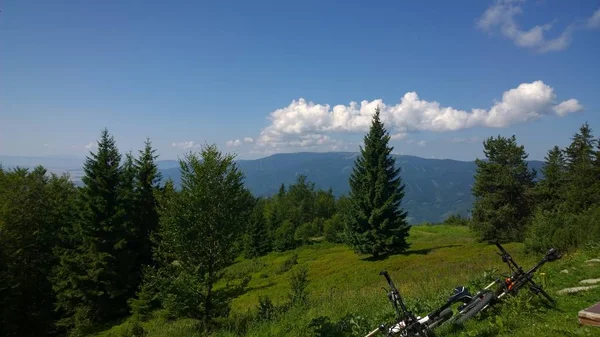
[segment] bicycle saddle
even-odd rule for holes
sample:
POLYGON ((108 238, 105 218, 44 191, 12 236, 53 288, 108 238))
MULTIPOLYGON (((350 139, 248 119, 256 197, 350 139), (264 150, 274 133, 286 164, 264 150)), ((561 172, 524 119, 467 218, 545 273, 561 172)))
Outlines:
POLYGON ((468 289, 467 289, 463 286, 459 286, 454 289, 453 294, 448 300, 448 302, 455 302, 461 300, 466 297, 471 299, 472 295, 470 293, 468 289))
POLYGON ((547 260, 549 261, 553 261, 557 260, 561 258, 561 254, 556 249, 552 248, 550 248, 547 253, 546 256, 547 260))

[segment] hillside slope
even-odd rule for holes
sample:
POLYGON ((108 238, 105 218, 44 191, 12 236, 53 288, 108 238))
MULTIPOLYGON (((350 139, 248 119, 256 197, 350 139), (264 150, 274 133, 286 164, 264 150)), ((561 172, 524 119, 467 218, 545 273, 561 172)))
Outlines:
MULTIPOLYGON (((223 283, 248 275, 252 277, 246 291, 234 299, 230 321, 227 329, 216 332, 213 336, 254 336, 259 337, 278 336, 328 336, 315 334, 309 326, 317 320, 324 319, 332 323, 350 315, 356 323, 354 336, 362 336, 380 324, 393 319, 393 310, 382 288, 386 283, 378 272, 385 269, 389 271, 410 309, 422 315, 438 307, 451 293, 454 287, 462 284, 474 291, 491 280, 509 271, 496 253, 496 246, 475 242, 466 227, 419 226, 411 228, 410 241, 413 247, 405 254, 392 256, 385 260, 371 261, 355 254, 347 246, 322 243, 282 253, 275 253, 253 260, 240 260, 226 271, 223 283), (247 322, 248 317, 256 314, 259 296, 269 296, 278 307, 288 301, 290 275, 300 267, 308 267, 309 306, 290 309, 274 320, 247 322), (282 266, 295 255, 298 263, 285 272, 282 266)), ((556 294, 557 290, 576 285, 583 279, 600 277, 598 269, 583 262, 590 257, 598 257, 600 250, 565 255, 561 260, 544 265, 535 277, 558 302, 558 309, 549 309, 536 299, 525 301, 529 294, 525 289, 518 301, 509 300, 497 306, 498 310, 489 310, 486 317, 473 320, 463 330, 440 336, 595 336, 595 328, 577 326, 577 312, 600 299, 600 287, 588 292, 568 296, 556 294), (560 273, 567 268, 570 273, 560 273)), ((200 336, 194 329, 194 320, 182 320, 170 323, 155 319, 143 324, 148 337, 181 337, 200 336)), ((525 269, 531 267, 542 256, 525 254, 523 244, 513 243, 504 246, 525 269)), ((121 337, 120 332, 128 323, 97 334, 97 337, 121 337)))

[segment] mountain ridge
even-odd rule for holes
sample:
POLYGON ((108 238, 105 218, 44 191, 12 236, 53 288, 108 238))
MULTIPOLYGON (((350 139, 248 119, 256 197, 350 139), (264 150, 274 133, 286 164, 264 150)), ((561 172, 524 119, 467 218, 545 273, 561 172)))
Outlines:
MULTIPOLYGON (((436 159, 407 155, 393 155, 401 169, 401 176, 405 185, 405 195, 402 205, 408 212, 409 223, 438 222, 453 214, 467 215, 474 200, 471 191, 476 169, 475 161, 465 161, 450 159, 436 159)), ((319 188, 326 189, 331 188, 337 197, 349 192, 348 180, 358 152, 298 152, 296 153, 280 153, 257 159, 241 159, 236 162, 245 175, 246 186, 257 196, 270 196, 277 192, 282 183, 287 186, 293 183, 299 174, 303 174, 319 188)), ((0 163, 9 168, 15 166, 32 167, 38 164, 44 165, 53 173, 69 173, 76 184, 81 184, 80 178, 83 174, 81 167, 58 167, 57 157, 51 158, 50 165, 45 165, 44 157, 22 157, 21 163, 28 163, 19 165, 19 156, 0 156, 0 163)), ((174 160, 158 160, 157 164, 164 179, 171 178, 178 187, 181 181, 178 162, 174 160)), ((527 164, 539 172, 544 162, 532 160, 527 164)), ((69 158, 69 164, 73 165, 73 158, 69 158)))

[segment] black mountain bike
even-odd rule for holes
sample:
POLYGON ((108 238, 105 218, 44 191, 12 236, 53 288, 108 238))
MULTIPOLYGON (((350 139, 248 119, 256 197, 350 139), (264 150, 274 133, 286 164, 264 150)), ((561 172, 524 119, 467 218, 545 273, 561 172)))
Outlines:
POLYGON ((458 324, 463 323, 507 295, 516 295, 522 287, 528 285, 529 289, 533 294, 542 296, 548 300, 551 305, 555 305, 555 300, 543 290, 541 286, 535 283, 532 278, 534 273, 543 265, 547 262, 555 261, 561 258, 561 254, 553 248, 548 251, 542 260, 529 270, 525 272, 522 267, 517 264, 509 253, 496 241, 496 245, 500 251, 498 254, 508 266, 511 272, 510 276, 503 279, 497 279, 476 294, 469 303, 459 308, 459 312, 447 322, 458 324), (491 289, 494 285, 498 285, 495 291, 491 289))
POLYGON ((428 327, 421 323, 415 315, 407 309, 398 290, 391 279, 387 271, 383 271, 379 273, 385 277, 390 287, 389 291, 386 290, 388 294, 388 298, 392 304, 397 314, 397 323, 389 328, 382 324, 376 329, 370 332, 366 337, 372 337, 382 333, 384 336, 419 337, 433 337, 433 334, 428 327))

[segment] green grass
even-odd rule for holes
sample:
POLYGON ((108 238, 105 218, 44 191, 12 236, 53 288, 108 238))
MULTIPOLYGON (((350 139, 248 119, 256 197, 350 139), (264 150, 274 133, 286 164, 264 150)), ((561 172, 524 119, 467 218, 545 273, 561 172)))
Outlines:
MULTIPOLYGON (((392 308, 381 288, 387 284, 378 272, 387 269, 403 295, 408 306, 418 314, 424 314, 443 303, 456 285, 467 285, 473 291, 484 281, 483 272, 508 273, 507 269, 496 254, 496 246, 475 242, 466 227, 420 226, 412 228, 410 236, 411 248, 407 253, 374 262, 357 255, 345 246, 321 243, 283 253, 273 253, 255 260, 241 260, 227 270, 225 279, 236 279, 248 274, 252 276, 246 292, 233 300, 229 328, 212 334, 216 336, 237 336, 239 329, 232 326, 243 325, 247 327, 247 336, 313 336, 308 324, 315 318, 325 316, 336 321, 348 314, 354 314, 356 336, 361 335, 394 316, 392 308), (310 283, 308 287, 310 305, 292 309, 267 322, 248 322, 247 318, 256 313, 259 296, 269 296, 276 305, 285 304, 288 298, 290 273, 300 266, 307 266, 310 283), (281 266, 296 253, 298 264, 286 271, 281 266)), ((549 309, 535 299, 530 301, 526 290, 517 298, 501 304, 469 323, 461 331, 440 331, 440 335, 459 336, 600 336, 600 328, 579 327, 576 312, 600 300, 600 289, 573 295, 555 295, 558 289, 577 285, 583 278, 600 278, 600 266, 586 266, 583 262, 588 258, 600 256, 600 251, 596 249, 566 255, 559 261, 546 264, 536 276, 552 296, 558 300, 557 308, 549 309), (569 274, 559 272, 568 268, 569 274)), ((169 322, 154 319, 143 324, 148 337, 171 336, 200 336, 195 331, 195 323, 192 319, 169 322)), ((536 254, 526 255, 522 244, 512 243, 504 246, 525 269, 531 266, 541 257, 536 254)), ((129 321, 96 335, 100 337, 120 337, 129 321)))

